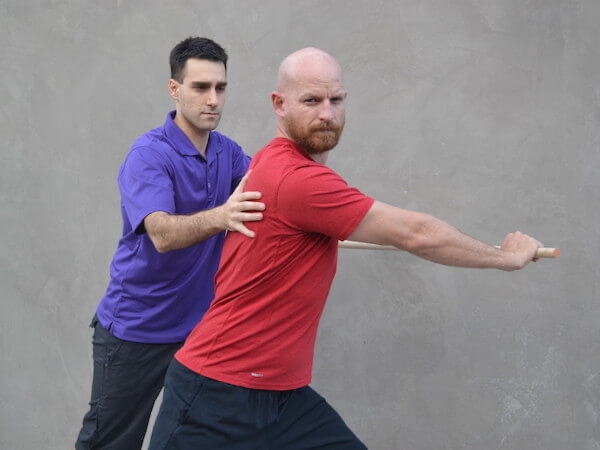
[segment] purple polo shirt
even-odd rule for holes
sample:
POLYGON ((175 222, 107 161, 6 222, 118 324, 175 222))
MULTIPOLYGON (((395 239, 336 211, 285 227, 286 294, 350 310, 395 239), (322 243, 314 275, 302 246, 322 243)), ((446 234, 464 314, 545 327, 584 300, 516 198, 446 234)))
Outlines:
POLYGON ((224 204, 247 170, 250 159, 235 142, 217 132, 210 133, 205 160, 173 120, 175 111, 168 114, 164 125, 150 131, 136 140, 122 165, 118 176, 123 224, 123 234, 110 267, 110 281, 106 292, 97 309, 97 316, 101 324, 114 335, 125 340, 148 343, 170 343, 184 340, 206 311, 214 295, 214 276, 218 267, 224 236, 224 232, 194 246, 165 253, 158 253, 143 227, 143 219, 152 212, 163 211, 171 214, 184 215, 212 208, 224 204))

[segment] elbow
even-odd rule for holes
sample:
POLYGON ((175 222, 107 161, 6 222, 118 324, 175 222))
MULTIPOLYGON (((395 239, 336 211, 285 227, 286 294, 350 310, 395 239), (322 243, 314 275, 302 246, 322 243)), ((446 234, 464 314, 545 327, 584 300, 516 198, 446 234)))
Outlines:
POLYGON ((425 254, 433 249, 434 247, 431 242, 425 235, 415 234, 407 239, 407 240, 403 246, 403 250, 415 255, 420 255, 425 254))
POLYGON ((172 249, 166 246, 157 245, 155 244, 154 246, 158 253, 159 253, 163 254, 168 252, 172 250, 172 249))
POLYGON ((439 244, 435 238, 436 234, 436 220, 431 216, 423 214, 420 220, 411 227, 410 231, 403 238, 402 246, 404 250, 412 254, 419 255, 424 255, 434 250, 439 244))
POLYGON ((162 254, 171 251, 175 249, 167 240, 160 236, 154 236, 150 234, 148 235, 153 245, 157 252, 162 254))
POLYGON ((163 254, 168 252, 172 249, 168 247, 168 246, 153 242, 155 248, 157 252, 163 254))
POLYGON ((173 249, 170 243, 167 224, 165 223, 168 218, 169 214, 159 211, 150 214, 145 218, 143 223, 140 227, 139 233, 145 233, 147 238, 149 239, 158 253, 166 253, 173 249))

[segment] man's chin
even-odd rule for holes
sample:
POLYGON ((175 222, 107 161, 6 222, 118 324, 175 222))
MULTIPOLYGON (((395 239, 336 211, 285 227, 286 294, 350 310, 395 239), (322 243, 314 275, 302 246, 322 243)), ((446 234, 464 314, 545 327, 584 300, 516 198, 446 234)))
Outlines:
POLYGON ((332 150, 337 145, 339 141, 339 137, 333 137, 323 138, 325 139, 312 140, 310 143, 310 150, 315 153, 323 153, 332 150))
POLYGON ((203 121, 200 123, 196 124, 196 128, 199 130, 204 131, 212 131, 216 129, 219 123, 219 119, 214 119, 216 120, 211 120, 203 121))

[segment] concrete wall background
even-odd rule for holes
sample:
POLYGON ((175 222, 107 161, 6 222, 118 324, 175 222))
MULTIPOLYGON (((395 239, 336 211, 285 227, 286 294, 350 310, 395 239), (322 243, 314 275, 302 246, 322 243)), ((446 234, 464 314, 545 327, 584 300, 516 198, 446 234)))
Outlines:
POLYGON ((0 136, 1 264, 0 277, 0 449, 71 449, 89 398, 91 370, 91 330, 87 327, 108 280, 108 267, 120 230, 116 173, 134 137, 161 123, 172 104, 167 92, 169 50, 188 35, 208 35, 222 44, 230 54, 228 100, 220 131, 232 136, 252 155, 273 136, 275 122, 269 101, 280 59, 298 48, 313 45, 331 52, 344 66, 348 95, 346 132, 329 161, 348 181, 379 200, 433 214, 490 243, 500 243, 505 234, 518 228, 563 251, 559 261, 542 261, 518 273, 454 269, 428 263, 407 254, 342 250, 338 273, 321 326, 314 370, 314 386, 330 401, 372 450, 431 449, 591 450, 600 448, 600 308, 598 255, 600 251, 600 151, 600 3, 596 0, 419 0, 239 1, 77 0, 0 0, 0 136))

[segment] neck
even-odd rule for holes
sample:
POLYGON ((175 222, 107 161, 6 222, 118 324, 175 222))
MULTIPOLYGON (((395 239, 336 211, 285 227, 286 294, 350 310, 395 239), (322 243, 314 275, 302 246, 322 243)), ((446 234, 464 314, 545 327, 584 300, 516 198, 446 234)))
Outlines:
POLYGON ((208 142, 210 131, 206 130, 200 130, 195 127, 191 124, 180 114, 175 114, 174 122, 184 133, 190 140, 194 146, 198 151, 201 155, 206 156, 206 150, 208 142))
POLYGON ((323 165, 326 165, 328 157, 329 152, 312 153, 306 152, 306 149, 305 151, 313 161, 323 165))

